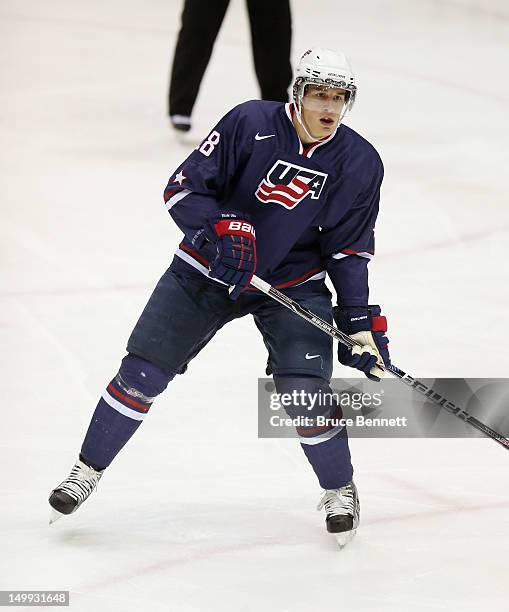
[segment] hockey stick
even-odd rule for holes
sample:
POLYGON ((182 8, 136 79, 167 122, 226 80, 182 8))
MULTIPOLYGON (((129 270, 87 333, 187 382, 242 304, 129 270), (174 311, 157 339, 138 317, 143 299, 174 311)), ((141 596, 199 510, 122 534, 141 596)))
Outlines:
MULTIPOLYGON (((436 404, 467 423, 509 450, 509 440, 499 433, 483 423, 433 389, 422 382, 412 377, 393 365, 388 366, 378 363, 377 365, 387 371, 413 389, 423 395, 436 404)), ((299 316, 320 329, 343 344, 350 348, 360 344, 338 329, 314 314, 286 295, 280 292, 269 284, 253 274, 251 285, 293 311, 299 316)))

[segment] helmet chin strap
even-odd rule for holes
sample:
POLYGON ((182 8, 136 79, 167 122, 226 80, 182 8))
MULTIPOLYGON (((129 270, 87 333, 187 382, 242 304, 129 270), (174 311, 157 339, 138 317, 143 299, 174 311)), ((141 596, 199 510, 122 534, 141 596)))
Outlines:
POLYGON ((299 104, 296 104, 296 113, 297 119, 307 136, 312 142, 317 142, 321 139, 313 137, 308 130, 304 120, 302 116, 301 109, 301 101, 299 101, 299 104))

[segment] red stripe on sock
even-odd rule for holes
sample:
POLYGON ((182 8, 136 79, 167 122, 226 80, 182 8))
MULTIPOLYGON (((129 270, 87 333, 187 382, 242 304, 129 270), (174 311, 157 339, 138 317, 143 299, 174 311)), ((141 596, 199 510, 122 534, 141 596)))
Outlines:
POLYGON ((128 403, 137 408, 145 412, 149 410, 150 406, 145 405, 135 401, 127 396, 123 394, 118 390, 110 383, 107 388, 108 391, 123 401, 128 403))

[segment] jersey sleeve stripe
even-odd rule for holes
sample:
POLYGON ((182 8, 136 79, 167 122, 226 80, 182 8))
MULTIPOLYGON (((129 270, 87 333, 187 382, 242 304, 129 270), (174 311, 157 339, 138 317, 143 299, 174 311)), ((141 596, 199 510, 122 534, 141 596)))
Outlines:
POLYGON ((191 255, 194 259, 201 263, 208 271, 209 262, 208 260, 195 250, 189 247, 182 243, 179 245, 179 249, 180 249, 186 252, 191 255))
MULTIPOLYGON (((181 243, 175 254, 181 259, 199 271, 210 279, 208 266, 209 262, 195 250, 182 243, 181 243)), ((320 268, 314 268, 300 276, 284 283, 273 285, 277 289, 283 289, 292 286, 299 285, 311 280, 320 280, 326 277, 325 271, 320 268)), ((249 292, 259 292, 253 287, 249 287, 244 291, 249 292)), ((214 278, 211 279, 222 285, 227 284, 214 278)))
POLYGON ((189 190, 185 189, 185 190, 180 191, 174 195, 169 198, 165 203, 165 208, 169 211, 172 207, 174 205, 191 193, 193 193, 189 190))
MULTIPOLYGON (((296 286, 304 283, 310 280, 319 280, 325 278, 326 274, 321 268, 313 268, 304 274, 296 278, 286 282, 274 285, 274 289, 283 289, 292 286, 296 286)), ((245 291, 259 291, 252 287, 248 287, 245 291)))
POLYGON ((374 255, 372 253, 366 252, 358 252, 351 249, 345 249, 337 253, 332 254, 331 258, 337 259, 341 259, 346 257, 350 255, 355 255, 369 259, 372 259, 374 255))

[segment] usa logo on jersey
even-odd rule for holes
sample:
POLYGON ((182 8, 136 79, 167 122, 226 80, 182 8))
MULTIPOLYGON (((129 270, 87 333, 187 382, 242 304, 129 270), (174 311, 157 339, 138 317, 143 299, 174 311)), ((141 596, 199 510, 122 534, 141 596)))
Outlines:
POLYGON ((287 209, 292 209, 306 197, 310 195, 313 200, 319 198, 328 175, 324 173, 302 167, 279 159, 273 166, 266 176, 260 183, 255 194, 258 200, 265 203, 271 202, 279 204, 287 209))

